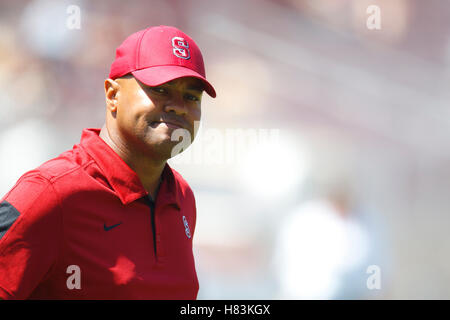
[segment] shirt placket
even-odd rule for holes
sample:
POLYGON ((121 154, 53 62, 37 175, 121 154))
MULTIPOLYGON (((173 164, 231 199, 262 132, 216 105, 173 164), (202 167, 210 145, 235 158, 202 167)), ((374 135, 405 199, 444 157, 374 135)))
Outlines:
POLYGON ((161 257, 164 256, 164 252, 163 247, 161 241, 161 231, 159 218, 159 214, 157 214, 157 207, 155 201, 154 202, 149 194, 146 198, 146 200, 150 208, 151 223, 151 227, 153 240, 153 244, 155 259, 157 262, 161 262, 161 257))

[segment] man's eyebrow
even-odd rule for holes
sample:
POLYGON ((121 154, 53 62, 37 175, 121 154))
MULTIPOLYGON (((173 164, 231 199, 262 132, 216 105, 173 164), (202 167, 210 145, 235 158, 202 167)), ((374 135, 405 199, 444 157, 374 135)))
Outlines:
POLYGON ((197 91, 201 92, 204 91, 204 87, 201 85, 190 85, 185 89, 190 90, 197 91))
MULTIPOLYGON (((187 85, 186 89, 189 90, 196 91, 200 92, 200 93, 204 91, 205 89, 203 85, 199 83, 200 84, 191 84, 187 85)), ((169 82, 164 83, 158 86, 162 86, 166 85, 172 87, 174 85, 173 81, 169 81, 169 82)))

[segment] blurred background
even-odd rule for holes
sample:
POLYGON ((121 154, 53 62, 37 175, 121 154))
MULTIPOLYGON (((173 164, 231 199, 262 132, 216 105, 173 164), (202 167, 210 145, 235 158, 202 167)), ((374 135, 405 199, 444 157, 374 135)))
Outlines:
POLYGON ((189 34, 202 49, 208 78, 218 91, 216 100, 204 95, 202 107, 202 124, 194 143, 186 152, 168 162, 188 180, 196 196, 198 217, 194 240, 197 271, 200 283, 199 299, 450 299, 450 146, 450 7, 442 0, 276 0, 220 1, 202 0, 96 1, 0 0, 0 194, 6 193, 21 175, 78 143, 83 128, 103 126, 105 112, 103 84, 115 55, 115 49, 129 34, 152 25, 174 25, 189 34), (366 9, 375 4, 380 10, 380 29, 367 28, 373 12, 366 9))

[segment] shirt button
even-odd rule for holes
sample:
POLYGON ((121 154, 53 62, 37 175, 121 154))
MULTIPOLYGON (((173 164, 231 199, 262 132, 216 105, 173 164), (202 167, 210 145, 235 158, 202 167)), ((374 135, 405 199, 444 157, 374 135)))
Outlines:
POLYGON ((160 235, 157 235, 157 242, 160 242, 160 235))

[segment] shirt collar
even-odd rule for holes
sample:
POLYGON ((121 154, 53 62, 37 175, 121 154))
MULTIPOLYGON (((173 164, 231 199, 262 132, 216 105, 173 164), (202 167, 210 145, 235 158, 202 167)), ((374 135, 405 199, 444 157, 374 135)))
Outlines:
MULTIPOLYGON (((100 128, 85 128, 82 132, 80 144, 85 151, 92 157, 99 167, 123 204, 128 204, 138 199, 149 195, 143 186, 138 176, 108 144, 99 136, 100 128)), ((179 188, 173 172, 170 166, 166 163, 162 173, 162 179, 156 199, 158 206, 166 204, 171 204, 179 209, 180 205, 179 188)))

